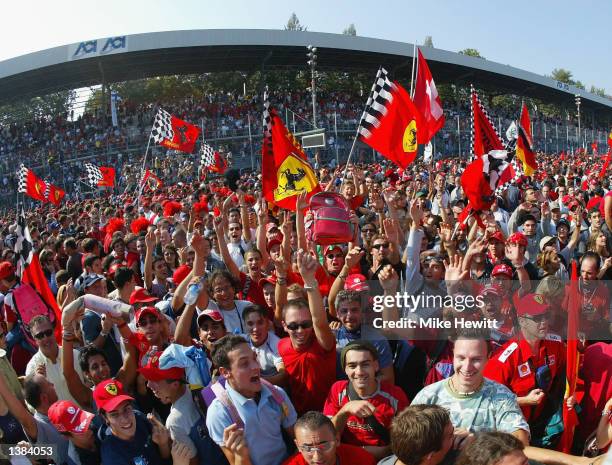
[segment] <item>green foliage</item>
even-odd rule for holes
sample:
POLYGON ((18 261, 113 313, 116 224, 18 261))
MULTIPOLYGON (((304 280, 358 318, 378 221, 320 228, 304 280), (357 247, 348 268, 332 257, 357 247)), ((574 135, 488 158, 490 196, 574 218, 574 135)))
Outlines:
POLYGON ((290 17, 288 21, 286 26, 284 28, 285 30, 296 31, 306 31, 308 27, 302 26, 295 12, 293 12, 290 17))
POLYGON ((480 58, 484 59, 484 57, 480 55, 480 53, 477 49, 471 48, 467 48, 465 49, 460 51, 457 53, 473 57, 480 58))
POLYGON ((357 32, 354 24, 352 23, 345 29, 344 29, 342 33, 345 35, 356 36, 357 34, 357 32))
POLYGON ((570 84, 574 84, 572 72, 568 70, 561 68, 555 68, 552 72, 551 77, 555 80, 563 83, 570 84))
POLYGON ((603 97, 606 97, 605 89, 603 88, 599 88, 593 85, 591 85, 589 92, 596 95, 603 97))
POLYGON ((427 37, 426 35, 424 42, 423 41, 423 46, 428 47, 434 47, 433 40, 432 41, 432 36, 428 35, 427 37))
POLYGON ((67 116, 76 97, 75 91, 70 90, 50 94, 25 100, 17 101, 13 103, 0 106, 0 124, 4 121, 15 122, 54 117, 60 114, 67 116))

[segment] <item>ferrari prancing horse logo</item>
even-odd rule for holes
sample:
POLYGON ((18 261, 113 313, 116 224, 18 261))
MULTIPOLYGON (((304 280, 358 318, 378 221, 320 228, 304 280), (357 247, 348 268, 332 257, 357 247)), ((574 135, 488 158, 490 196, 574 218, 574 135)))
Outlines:
POLYGON ((118 394, 118 390, 116 385, 112 383, 109 384, 104 387, 108 394, 115 396, 118 394))
POLYGON ((303 191, 309 192, 313 190, 317 184, 316 177, 309 164, 291 152, 282 163, 277 172, 277 187, 274 191, 274 197, 276 201, 297 195, 303 191))
POLYGON ((417 151, 417 129, 416 122, 413 118, 405 129, 403 136, 403 148, 404 152, 409 153, 417 151))

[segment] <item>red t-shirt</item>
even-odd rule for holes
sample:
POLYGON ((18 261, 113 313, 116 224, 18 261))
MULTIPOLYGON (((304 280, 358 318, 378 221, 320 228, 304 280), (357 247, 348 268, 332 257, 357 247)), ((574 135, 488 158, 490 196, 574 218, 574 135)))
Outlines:
MULTIPOLYGON (((336 457, 337 455, 336 465, 376 465, 376 461, 370 453, 359 447, 343 444, 339 444, 336 450, 336 457)), ((282 465, 308 465, 302 454, 298 452, 284 461, 282 465)))
POLYGON ((361 195, 357 195, 353 197, 348 201, 351 209, 355 210, 360 207, 363 203, 365 199, 365 197, 361 195))
POLYGON ((308 347, 300 351, 294 349, 289 337, 281 339, 278 345, 278 349, 288 375, 292 402, 299 415, 312 410, 321 411, 330 388, 336 380, 336 352, 335 347, 328 351, 323 350, 313 333, 312 341, 308 347))
MULTIPOLYGON (((506 386, 519 397, 525 396, 532 390, 538 388, 536 380, 536 370, 548 364, 552 381, 566 365, 566 348, 560 337, 551 335, 541 341, 538 353, 532 355, 530 345, 523 339, 514 338, 509 341, 496 352, 487 363, 483 373, 485 377, 506 386)), ((545 405, 545 401, 536 406, 521 406, 526 421, 533 421, 540 415, 545 405)))
POLYGON ((245 294, 247 279, 247 274, 240 272, 240 280, 242 288, 242 291, 239 292, 240 300, 246 300, 255 304, 263 306, 264 308, 268 308, 264 297, 263 292, 261 287, 257 281, 251 279, 246 296, 245 294))
POLYGON ((585 438, 596 429, 601 417, 601 413, 608 399, 612 398, 612 382, 610 382, 612 375, 612 344, 602 342, 598 342, 587 347, 584 354, 584 360, 581 372, 581 376, 584 380, 584 390, 585 394, 581 405, 583 410, 580 416, 580 424, 579 429, 583 438, 585 438))
MULTIPOLYGON (((381 382, 377 393, 366 400, 376 407, 374 415, 380 424, 388 429, 395 415, 403 410, 408 404, 408 400, 402 389, 392 384, 385 382, 381 382)), ((374 431, 364 418, 349 416, 341 438, 343 443, 359 446, 388 446, 374 431)), ((347 391, 348 380, 344 380, 334 383, 325 402, 323 413, 328 416, 335 416, 343 406, 349 402, 347 391)))

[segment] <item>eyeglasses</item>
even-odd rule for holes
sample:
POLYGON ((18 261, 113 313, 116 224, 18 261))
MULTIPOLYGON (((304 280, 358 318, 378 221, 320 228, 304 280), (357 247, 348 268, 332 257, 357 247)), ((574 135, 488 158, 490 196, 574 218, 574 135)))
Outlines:
POLYGON ((159 320, 155 318, 147 318, 139 321, 138 324, 139 327, 145 327, 149 325, 154 324, 159 322, 159 320))
POLYGON ((289 324, 286 325, 287 329, 291 331, 297 331, 299 328, 306 329, 312 328, 313 324, 312 321, 305 321, 301 322, 293 322, 289 324))
POLYGON ((33 335, 34 338, 38 340, 41 340, 45 338, 49 337, 53 335, 54 331, 53 329, 49 329, 33 335))
POLYGON ((335 443, 335 441, 326 441, 319 444, 313 445, 299 445, 298 448, 304 453, 308 454, 312 454, 316 451, 322 452, 326 452, 330 451, 335 443))
POLYGON ((521 316, 521 317, 532 321, 535 323, 540 323, 544 321, 549 319, 549 315, 546 313, 538 315, 533 316, 527 315, 525 315, 521 316))
POLYGON ((385 249, 389 248, 390 244, 388 243, 382 243, 380 244, 376 244, 372 245, 372 248, 377 250, 383 248, 381 249, 385 249))

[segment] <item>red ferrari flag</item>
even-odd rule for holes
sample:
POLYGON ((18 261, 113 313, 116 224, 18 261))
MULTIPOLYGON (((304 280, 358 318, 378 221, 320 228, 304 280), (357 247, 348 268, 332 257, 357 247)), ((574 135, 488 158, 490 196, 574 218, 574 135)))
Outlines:
POLYGON ((35 175, 33 171, 27 168, 22 164, 18 175, 19 179, 18 184, 18 192, 23 193, 36 200, 43 202, 48 201, 45 195, 46 189, 46 183, 41 179, 35 175))
POLYGON ((427 144, 433 137, 445 124, 445 119, 440 98, 427 63, 419 49, 417 49, 418 54, 417 69, 417 74, 413 99, 415 105, 422 114, 424 123, 423 134, 419 141, 420 144, 427 144))
POLYGON ((152 192, 158 189, 163 187, 163 181, 158 177, 151 171, 148 168, 145 173, 141 182, 143 187, 147 188, 152 192))
POLYGON ((152 127, 151 134, 154 142, 167 148, 189 153, 193 152, 197 140, 200 134, 200 128, 177 118, 164 110, 160 108, 156 116, 152 127))
POLYGON ((57 206, 60 204, 65 195, 65 191, 58 187, 47 182, 46 198, 47 200, 57 206))
POLYGON ((472 86, 471 93, 472 131, 472 142, 471 153, 477 157, 479 157, 494 150, 504 150, 504 145, 486 111, 482 105, 474 88, 472 86))
MULTIPOLYGON (((566 386, 565 399, 575 394, 578 377, 578 367, 579 363, 578 344, 579 318, 581 303, 578 286, 578 274, 576 261, 572 261, 571 279, 569 290, 568 318, 567 325, 566 386)), ((578 418, 575 409, 568 409, 566 402, 563 402, 563 420, 564 430, 560 439, 559 446, 559 450, 566 453, 571 452, 575 428, 578 424, 578 418)))
POLYGON ((610 149, 612 149, 612 130, 611 130, 608 136, 607 143, 610 149))
POLYGON ((296 211, 296 196, 304 191, 308 193, 308 198, 321 190, 316 175, 311 167, 301 146, 292 133, 286 128, 274 109, 270 107, 266 93, 264 97, 264 139, 262 149, 262 189, 265 199, 281 208, 296 211))
POLYGON ((524 174, 527 176, 532 176, 537 169, 537 163, 535 158, 535 154, 533 150, 533 141, 531 131, 531 124, 527 107, 523 102, 518 131, 518 138, 516 148, 516 157, 521 161, 524 174))
POLYGON ((90 163, 85 163, 85 166, 87 174, 88 183, 92 188, 101 187, 114 187, 115 181, 115 169, 111 167, 99 167, 90 163))
POLYGON ((368 99, 358 130, 362 141, 402 168, 406 168, 409 164, 413 162, 417 154, 418 144, 424 143, 424 132, 426 125, 420 112, 412 101, 404 88, 395 82, 390 82, 386 69, 380 68, 368 99))

